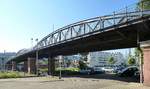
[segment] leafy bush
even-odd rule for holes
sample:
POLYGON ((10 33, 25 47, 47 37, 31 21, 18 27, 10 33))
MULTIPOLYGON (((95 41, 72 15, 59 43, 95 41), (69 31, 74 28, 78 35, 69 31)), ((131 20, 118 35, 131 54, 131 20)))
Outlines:
POLYGON ((18 73, 20 72, 13 72, 9 71, 11 72, 0 72, 0 78, 18 78, 22 76, 18 73))
POLYGON ((46 72, 47 73, 48 72, 48 68, 42 68, 44 69, 39 69, 40 72, 46 72))
MULTIPOLYGON (((77 72, 81 69, 77 68, 61 68, 62 71, 64 70, 73 71, 77 71, 77 72)), ((59 68, 57 68, 56 71, 59 71, 61 69, 59 68)))
MULTIPOLYGON (((81 69, 77 68, 62 68, 61 71, 62 75, 74 75, 79 74, 79 70, 81 69)), ((55 74, 58 75, 59 75, 60 71, 60 68, 58 68, 55 70, 55 74)))

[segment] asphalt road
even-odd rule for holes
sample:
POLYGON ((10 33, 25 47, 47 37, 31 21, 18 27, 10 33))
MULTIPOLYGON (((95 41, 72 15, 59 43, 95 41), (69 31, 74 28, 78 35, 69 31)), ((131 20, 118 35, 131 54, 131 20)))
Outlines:
MULTIPOLYGON (((94 77, 94 74, 93 76, 89 76, 71 77, 65 77, 60 80, 56 77, 38 77, 26 78, 8 79, 0 79, 0 89, 150 89, 150 87, 143 86, 142 84, 135 82, 131 82, 133 81, 128 82, 123 80, 112 78, 109 75, 108 78, 104 78, 107 76, 101 75, 98 77, 94 77)), ((127 78, 125 79, 130 79, 128 78, 127 78)))

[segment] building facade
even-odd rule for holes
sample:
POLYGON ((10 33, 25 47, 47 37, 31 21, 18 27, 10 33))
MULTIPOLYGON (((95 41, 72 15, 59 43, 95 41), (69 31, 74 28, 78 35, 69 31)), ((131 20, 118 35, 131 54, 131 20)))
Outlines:
POLYGON ((88 55, 88 62, 90 67, 99 67, 114 66, 118 66, 125 62, 125 58, 124 58, 122 53, 118 52, 113 53, 109 52, 90 52, 88 55), (110 64, 108 61, 108 59, 111 57, 113 57, 115 62, 113 63, 115 64, 110 64))

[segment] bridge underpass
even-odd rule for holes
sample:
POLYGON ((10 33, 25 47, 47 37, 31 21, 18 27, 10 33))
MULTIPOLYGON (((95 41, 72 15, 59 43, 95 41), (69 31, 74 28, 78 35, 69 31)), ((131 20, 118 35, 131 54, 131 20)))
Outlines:
MULTIPOLYGON (((51 65, 48 65, 49 71, 53 72, 54 68, 53 61, 54 63, 54 57, 61 55, 65 56, 66 55, 70 55, 85 52, 103 51, 106 50, 118 49, 127 48, 138 47, 139 42, 147 41, 150 40, 150 13, 149 9, 144 11, 138 11, 115 14, 101 17, 98 17, 86 20, 72 24, 57 30, 49 35, 45 37, 33 48, 23 52, 19 53, 13 58, 8 63, 14 62, 18 63, 20 62, 27 61, 28 58, 34 58, 34 62, 36 60, 36 53, 38 50, 38 58, 48 58, 51 65)), ((150 77, 148 77, 148 73, 144 71, 144 77, 146 81, 143 81, 147 84, 150 83, 150 77)), ((148 64, 145 65, 148 67, 144 67, 145 69, 149 68, 148 64)), ((144 60, 148 57, 149 59, 149 56, 144 56, 144 60)), ((33 64, 36 65, 36 62, 33 64)), ((146 49, 148 48, 144 48, 144 50, 146 49)))

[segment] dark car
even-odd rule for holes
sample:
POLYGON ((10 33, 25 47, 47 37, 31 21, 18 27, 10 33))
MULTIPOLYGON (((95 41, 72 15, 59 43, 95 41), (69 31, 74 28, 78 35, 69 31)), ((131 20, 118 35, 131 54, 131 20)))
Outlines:
POLYGON ((116 67, 114 70, 114 73, 117 73, 125 68, 126 67, 121 66, 120 67, 116 67))
POLYGON ((124 77, 132 77, 136 75, 134 74, 140 70, 135 66, 131 66, 129 67, 128 67, 120 71, 118 71, 118 75, 124 77))

